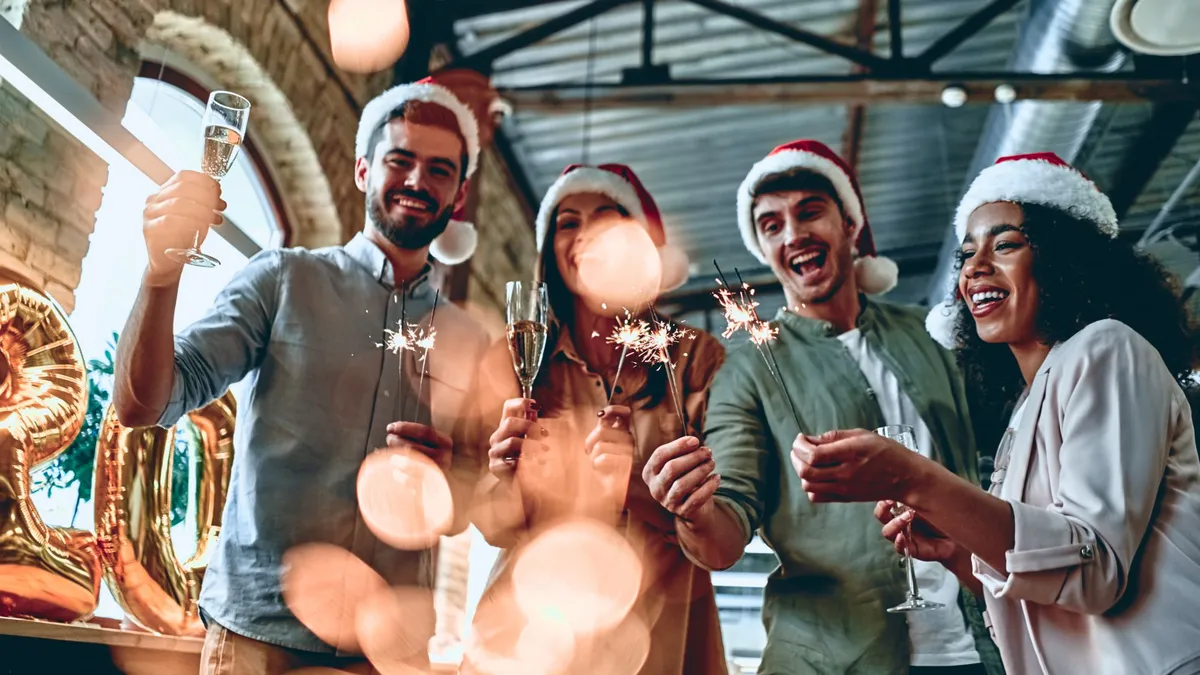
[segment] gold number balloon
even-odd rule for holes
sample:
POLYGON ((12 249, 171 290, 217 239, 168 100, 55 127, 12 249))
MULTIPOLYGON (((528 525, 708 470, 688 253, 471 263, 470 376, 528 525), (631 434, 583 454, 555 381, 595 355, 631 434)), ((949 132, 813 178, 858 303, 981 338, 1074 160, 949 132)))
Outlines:
POLYGON ((30 497, 30 470, 51 460, 68 447, 81 428, 86 411, 88 391, 85 363, 61 309, 30 281, 8 271, 0 269, 0 616, 23 616, 63 621, 90 617, 98 603, 100 571, 94 536, 81 530, 48 527, 39 516, 30 497))
POLYGON ((106 583, 123 609, 141 627, 160 634, 201 636, 204 632, 197 605, 200 586, 212 547, 220 533, 221 517, 233 462, 233 438, 236 404, 231 391, 205 407, 189 414, 190 421, 199 428, 202 438, 197 525, 198 544, 194 555, 187 561, 179 561, 170 538, 172 457, 174 449, 174 431, 155 427, 132 428, 121 426, 112 407, 108 409, 97 446, 95 500, 95 523, 106 583))

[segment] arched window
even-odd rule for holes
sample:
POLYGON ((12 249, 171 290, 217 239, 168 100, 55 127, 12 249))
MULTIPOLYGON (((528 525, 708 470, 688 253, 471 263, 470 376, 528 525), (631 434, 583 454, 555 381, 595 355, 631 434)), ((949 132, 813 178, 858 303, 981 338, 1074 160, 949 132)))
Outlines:
MULTIPOLYGON (((114 333, 120 333, 132 308, 148 259, 142 232, 142 212, 147 197, 158 187, 130 165, 112 164, 103 193, 69 321, 87 361, 111 359, 109 347, 114 333)), ((284 205, 272 180, 271 171, 254 142, 254 109, 242 154, 222 182, 223 197, 228 204, 225 215, 243 235, 227 241, 213 231, 204 242, 201 249, 222 261, 215 269, 187 268, 182 278, 174 324, 176 331, 197 320, 212 304, 217 294, 258 250, 286 246, 290 234, 284 205)), ((176 171, 199 168, 202 119, 209 91, 185 74, 159 63, 146 62, 135 82, 121 124, 176 171)), ((40 513, 48 523, 92 529, 94 516, 90 500, 81 500, 78 485, 33 495, 40 513)), ((196 543, 186 521, 173 530, 178 555, 185 559, 196 543)), ((97 616, 118 618, 123 614, 104 585, 97 616)), ((245 388, 239 383, 233 387, 235 396, 242 401, 245 388)))

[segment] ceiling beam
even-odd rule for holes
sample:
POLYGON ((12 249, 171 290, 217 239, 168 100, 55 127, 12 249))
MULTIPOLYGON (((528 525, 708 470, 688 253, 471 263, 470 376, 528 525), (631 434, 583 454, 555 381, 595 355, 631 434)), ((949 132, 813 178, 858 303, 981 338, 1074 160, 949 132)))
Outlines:
POLYGON ((951 84, 967 91, 969 105, 993 103, 995 88, 1003 83, 1015 87, 1019 99, 1095 102, 1192 102, 1200 100, 1199 84, 1166 79, 1142 79, 1130 74, 1085 73, 1041 74, 1002 73, 940 73, 914 77, 887 77, 865 74, 748 80, 675 80, 667 84, 593 84, 589 89, 581 85, 571 84, 499 89, 500 94, 520 111, 557 112, 582 110, 589 95, 593 109, 640 107, 704 107, 726 105, 735 100, 739 105, 761 104, 940 103, 943 89, 951 84))
POLYGON ((960 46, 970 38, 988 25, 994 19, 1018 4, 1021 0, 994 0, 966 19, 948 33, 924 50, 915 60, 927 69, 934 63, 960 46))
MULTIPOLYGON (((893 61, 900 61, 904 59, 903 50, 902 27, 903 24, 900 0, 888 0, 888 16, 891 52, 891 57, 893 61)), ((874 13, 871 14, 872 26, 874 22, 874 13)))
POLYGON ((896 66, 893 62, 864 50, 846 45, 821 35, 780 22, 753 11, 718 0, 686 0, 692 3, 716 13, 728 16, 760 29, 777 34, 856 63, 876 72, 884 72, 896 66))
POLYGON ((632 2, 634 0, 594 0, 589 3, 506 38, 479 51, 456 59, 445 67, 446 69, 461 68, 469 68, 485 73, 490 73, 493 62, 503 56, 537 43, 562 31, 575 26, 606 12, 615 7, 632 2))
MULTIPOLYGON (((862 103, 854 103, 848 107, 846 130, 844 131, 841 157, 853 168, 857 168, 865 129, 866 106, 862 103)), ((878 9, 878 0, 860 0, 856 24, 856 48, 867 51, 872 51, 876 27, 876 20, 878 9)), ((852 73, 861 74, 865 69, 856 63, 852 69, 852 73)))
POLYGON ((1134 204, 1197 114, 1197 102, 1159 104, 1155 107, 1150 119, 1144 124, 1139 135, 1117 171, 1108 194, 1118 218, 1123 218, 1134 204))

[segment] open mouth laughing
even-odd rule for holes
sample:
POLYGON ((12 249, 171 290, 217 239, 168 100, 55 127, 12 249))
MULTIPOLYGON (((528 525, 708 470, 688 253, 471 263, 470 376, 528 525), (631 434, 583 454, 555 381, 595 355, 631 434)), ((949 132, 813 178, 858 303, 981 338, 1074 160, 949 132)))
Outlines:
POLYGON ((810 244, 791 253, 786 260, 788 268, 801 278, 811 277, 823 269, 828 258, 829 251, 828 247, 822 244, 810 244))
POLYGON ((978 285, 971 287, 968 291, 971 307, 971 314, 977 318, 983 317, 993 312, 1006 301, 1010 294, 1008 290, 993 285, 978 285))

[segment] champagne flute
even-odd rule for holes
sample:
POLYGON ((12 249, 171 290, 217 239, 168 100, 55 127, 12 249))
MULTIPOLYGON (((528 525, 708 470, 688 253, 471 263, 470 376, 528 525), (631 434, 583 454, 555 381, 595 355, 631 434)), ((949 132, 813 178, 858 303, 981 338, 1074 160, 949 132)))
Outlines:
POLYGON ((545 283, 513 281, 506 284, 507 340, 515 371, 521 386, 523 398, 532 399, 532 386, 540 369, 546 343, 548 304, 545 283))
MULTIPOLYGON (((240 95, 225 91, 214 91, 209 97, 203 119, 203 153, 200 167, 204 173, 219 181, 229 172, 238 156, 247 129, 250 106, 250 102, 240 95)), ((165 254, 174 261, 203 268, 213 268, 220 264, 220 260, 199 251, 200 234, 197 230, 191 247, 186 249, 172 248, 166 250, 165 254)))
MULTIPOLYGON (((902 613, 920 611, 942 608, 943 604, 926 600, 920 596, 916 578, 914 561, 906 546, 905 557, 905 564, 908 589, 905 602, 887 610, 890 613, 902 613)), ((909 450, 915 452, 919 452, 915 439, 915 433, 913 427, 909 425, 891 425, 877 428, 875 433, 899 443, 909 450)), ((904 505, 897 504, 893 509, 893 516, 898 516, 908 509, 904 505)), ((907 532, 911 542, 911 524, 907 532)))

